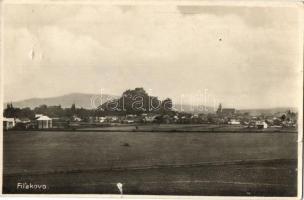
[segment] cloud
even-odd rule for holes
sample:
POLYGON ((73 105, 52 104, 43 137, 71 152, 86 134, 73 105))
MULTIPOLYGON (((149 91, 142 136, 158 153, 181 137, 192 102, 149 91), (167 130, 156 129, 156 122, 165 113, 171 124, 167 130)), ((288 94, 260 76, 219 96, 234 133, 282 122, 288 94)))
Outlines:
MULTIPOLYGON (((154 94, 164 97, 169 96, 176 99, 182 94, 193 93, 206 88, 225 102, 239 102, 238 105, 244 107, 269 105, 274 94, 279 98, 283 92, 288 100, 283 100, 277 105, 288 105, 290 99, 295 98, 297 85, 291 80, 297 77, 297 38, 298 34, 297 25, 290 26, 275 19, 278 11, 274 8, 265 12, 256 8, 241 10, 234 8, 202 7, 150 6, 81 6, 69 7, 66 15, 64 10, 59 11, 60 5, 50 7, 30 6, 11 8, 6 14, 7 21, 5 31, 5 86, 7 98, 19 99, 37 96, 52 96, 72 92, 99 92, 100 88, 104 88, 106 93, 118 94, 128 88, 143 87, 152 89, 154 94), (247 20, 251 17, 254 18, 258 15, 265 20, 265 24, 255 25, 247 20), (31 93, 17 93, 11 91, 21 91, 31 87, 31 93), (197 12, 192 15, 184 15, 187 9, 197 12), (33 49, 35 53, 35 59, 31 59, 30 53, 33 49), (259 102, 262 94, 265 98, 266 102, 259 102), (18 18, 12 16, 18 9, 18 18), (261 94, 261 88, 267 92, 261 94), (247 102, 250 98, 254 102, 247 102)), ((288 21, 296 21, 294 15, 286 14, 288 21)))
POLYGON ((196 6, 182 5, 177 7, 178 11, 185 16, 201 15, 203 14, 207 15, 211 15, 223 18, 231 16, 236 16, 240 18, 246 25, 251 26, 257 28, 284 27, 288 26, 292 28, 298 23, 297 12, 295 12, 296 8, 294 7, 274 7, 268 6, 261 7, 263 6, 256 7, 250 6, 234 6, 236 7, 230 6, 196 6))

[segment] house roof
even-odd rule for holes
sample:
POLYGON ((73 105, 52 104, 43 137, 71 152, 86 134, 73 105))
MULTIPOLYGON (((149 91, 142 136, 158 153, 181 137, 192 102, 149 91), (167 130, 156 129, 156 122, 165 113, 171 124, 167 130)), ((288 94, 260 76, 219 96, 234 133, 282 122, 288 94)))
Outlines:
POLYGON ((40 117, 35 120, 41 121, 46 120, 53 120, 47 116, 40 116, 40 117))
POLYGON ((13 118, 8 118, 4 117, 3 120, 4 121, 10 122, 14 122, 16 120, 13 118))

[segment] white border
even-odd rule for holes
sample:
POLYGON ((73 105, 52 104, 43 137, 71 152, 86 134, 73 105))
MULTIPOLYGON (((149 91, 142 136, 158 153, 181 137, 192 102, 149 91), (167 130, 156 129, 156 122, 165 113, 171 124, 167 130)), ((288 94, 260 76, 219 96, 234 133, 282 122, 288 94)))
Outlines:
MULTIPOLYGON (((0 121, 0 147, 3 143, 3 126, 2 122, 3 110, 3 80, 4 76, 2 67, 4 66, 4 45, 3 30, 4 26, 3 15, 3 5, 10 4, 64 4, 95 5, 172 5, 181 5, 224 6, 230 6, 267 7, 297 7, 299 10, 300 25, 299 30, 299 42, 300 40, 299 51, 301 56, 299 56, 299 72, 301 76, 299 83, 301 86, 299 93, 301 96, 299 100, 298 140, 298 192, 297 197, 254 197, 216 196, 173 196, 151 195, 112 195, 102 194, 98 195, 94 194, 82 195, 69 194, 63 195, 49 194, 45 195, 41 194, 2 194, 3 197, 16 197, 13 199, 19 199, 21 196, 24 199, 38 199, 45 197, 44 199, 54 198, 55 197, 59 199, 76 198, 81 198, 85 197, 90 198, 117 199, 125 198, 132 199, 209 199, 211 200, 216 199, 241 199, 239 200, 248 199, 264 199, 275 200, 280 199, 284 200, 291 199, 302 199, 303 179, 302 175, 303 135, 303 67, 304 57, 303 53, 304 43, 304 1, 296 0, 292 1, 264 0, 247 1, 225 0, 215 1, 209 0, 64 0, 0 0, 1 17, 0 21, 1 25, 0 31, 1 35, 0 44, 1 45, 0 58, 1 62, 0 73, 0 106, 1 112, 0 121)), ((0 163, 1 161, 0 170, 0 193, 2 193, 2 172, 3 167, 2 163, 3 157, 3 149, 0 150, 0 163)))

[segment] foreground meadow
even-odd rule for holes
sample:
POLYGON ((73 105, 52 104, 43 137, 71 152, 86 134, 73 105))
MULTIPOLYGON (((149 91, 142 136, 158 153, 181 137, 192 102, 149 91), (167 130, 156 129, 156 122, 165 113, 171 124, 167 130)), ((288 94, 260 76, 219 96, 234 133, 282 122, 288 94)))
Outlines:
POLYGON ((21 181, 26 182, 37 182, 47 184, 49 190, 41 192, 54 193, 117 193, 116 182, 123 182, 126 194, 156 194, 231 195, 239 193, 246 195, 263 195, 270 196, 274 195, 291 196, 296 195, 296 185, 297 133, 223 133, 141 132, 45 132, 41 131, 25 132, 4 132, 4 192, 11 193, 26 193, 31 191, 16 190, 16 183, 21 181))

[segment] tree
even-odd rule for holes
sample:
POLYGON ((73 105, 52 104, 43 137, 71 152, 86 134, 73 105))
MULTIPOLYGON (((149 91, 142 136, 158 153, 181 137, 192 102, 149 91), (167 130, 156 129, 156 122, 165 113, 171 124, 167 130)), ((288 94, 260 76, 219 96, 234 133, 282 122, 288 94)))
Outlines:
POLYGON ((74 102, 71 107, 71 112, 74 116, 76 113, 76 107, 74 102))
POLYGON ((24 118, 33 119, 35 118, 35 114, 33 110, 32 110, 28 107, 24 108, 21 109, 19 115, 18 113, 18 118, 24 118))
POLYGON ((221 103, 220 103, 218 108, 216 112, 219 116, 222 112, 222 107, 221 103))
POLYGON ((120 98, 105 102, 105 103, 98 108, 98 110, 103 110, 103 114, 108 115, 121 115, 132 114, 139 115, 143 113, 159 113, 162 107, 165 104, 168 110, 172 110, 172 100, 168 99, 164 102, 163 103, 156 97, 149 96, 147 92, 142 88, 136 88, 133 90, 128 89, 124 92, 120 98))
POLYGON ((162 100, 161 109, 162 114, 166 114, 167 112, 167 114, 171 112, 173 107, 173 104, 171 99, 170 98, 166 98, 163 102, 162 100))
POLYGON ((11 118, 26 118, 33 119, 35 115, 34 111, 33 111, 29 108, 21 108, 23 109, 13 107, 12 103, 9 104, 8 103, 6 109, 4 109, 3 114, 4 117, 11 118))
POLYGON ((41 114, 48 115, 48 109, 47 105, 43 104, 45 105, 41 105, 38 107, 34 108, 34 112, 37 114, 41 114))
POLYGON ((78 108, 76 111, 79 118, 80 117, 82 120, 87 121, 88 121, 90 116, 93 116, 95 111, 96 110, 90 110, 82 108, 78 108))
POLYGON ((4 117, 11 118, 16 118, 18 114, 20 111, 20 109, 18 108, 14 108, 12 104, 13 103, 9 103, 8 105, 7 103, 7 106, 3 113, 4 117))

